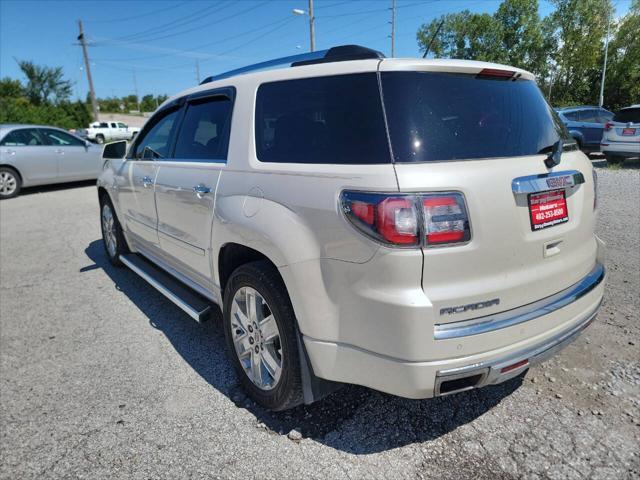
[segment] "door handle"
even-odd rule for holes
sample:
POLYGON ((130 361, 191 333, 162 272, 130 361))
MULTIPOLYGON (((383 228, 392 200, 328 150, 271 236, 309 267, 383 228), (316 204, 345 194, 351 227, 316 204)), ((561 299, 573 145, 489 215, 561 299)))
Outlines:
POLYGON ((13 156, 14 155, 17 153, 15 151, 10 149, 6 149, 5 152, 6 153, 13 156))
POLYGON ((206 194, 211 192, 211 188, 208 187, 203 184, 197 184, 199 185, 193 187, 193 190, 199 198, 203 198, 201 197, 206 194))
POLYGON ((142 183, 145 189, 146 188, 147 188, 153 184, 153 182, 152 178, 148 176, 144 176, 143 178, 142 176, 142 183))
POLYGON ((64 151, 60 149, 56 149, 55 152, 56 153, 62 155, 64 155, 65 152, 64 151))

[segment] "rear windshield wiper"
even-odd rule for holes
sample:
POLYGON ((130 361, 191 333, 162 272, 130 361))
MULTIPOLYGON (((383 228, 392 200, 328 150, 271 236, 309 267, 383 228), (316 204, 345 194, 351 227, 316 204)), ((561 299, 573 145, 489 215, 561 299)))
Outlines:
POLYGON ((548 154, 544 162, 547 168, 551 168, 559 164, 561 160, 561 156, 563 149, 564 144, 562 138, 561 138, 553 144, 545 147, 539 150, 539 154, 547 153, 548 154))

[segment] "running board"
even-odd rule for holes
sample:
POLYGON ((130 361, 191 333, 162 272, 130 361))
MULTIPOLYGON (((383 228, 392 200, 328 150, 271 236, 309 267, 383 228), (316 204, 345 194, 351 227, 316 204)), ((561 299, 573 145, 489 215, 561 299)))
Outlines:
POLYGON ((196 321, 201 322, 205 320, 209 317, 211 310, 210 302, 200 295, 195 292, 166 272, 139 255, 131 253, 120 255, 120 261, 175 304, 196 321))

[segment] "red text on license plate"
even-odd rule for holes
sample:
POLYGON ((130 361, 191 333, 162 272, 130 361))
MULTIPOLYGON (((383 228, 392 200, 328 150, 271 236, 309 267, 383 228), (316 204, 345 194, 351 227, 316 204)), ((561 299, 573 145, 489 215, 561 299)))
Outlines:
POLYGON ((622 131, 622 135, 635 135, 636 131, 636 129, 634 128, 624 128, 622 131))
POLYGON ((568 212, 565 193, 564 189, 530 194, 528 198, 531 226, 532 230, 534 231, 560 224, 568 221, 568 212))

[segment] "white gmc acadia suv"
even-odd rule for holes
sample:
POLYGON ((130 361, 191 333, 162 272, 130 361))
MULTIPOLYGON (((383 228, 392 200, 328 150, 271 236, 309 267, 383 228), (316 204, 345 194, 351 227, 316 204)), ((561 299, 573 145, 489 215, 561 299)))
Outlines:
POLYGON ((103 238, 110 262, 131 268, 196 320, 204 320, 215 303, 221 307, 231 361, 252 399, 276 411, 319 399, 343 383, 352 383, 410 398, 428 398, 498 383, 521 374, 571 341, 593 320, 602 301, 605 275, 603 243, 595 236, 596 180, 590 161, 578 150, 527 71, 501 65, 455 60, 386 59, 381 53, 358 46, 345 46, 254 65, 213 77, 165 102, 147 123, 127 152, 124 141, 105 146, 105 168, 98 182, 103 238), (264 70, 277 64, 289 64, 284 68, 264 70))

